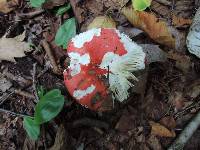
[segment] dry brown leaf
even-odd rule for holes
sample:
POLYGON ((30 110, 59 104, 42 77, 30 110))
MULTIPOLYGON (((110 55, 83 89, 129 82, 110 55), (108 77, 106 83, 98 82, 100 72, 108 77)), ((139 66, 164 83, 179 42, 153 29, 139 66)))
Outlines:
POLYGON ((149 121, 150 124, 152 128, 151 131, 151 135, 156 135, 162 137, 175 137, 176 135, 174 131, 171 131, 165 127, 158 123, 151 121, 149 121))
POLYGON ((180 17, 178 17, 174 15, 172 15, 172 24, 177 27, 180 27, 190 25, 192 24, 192 20, 191 19, 187 19, 180 17))
POLYGON ((162 150, 162 147, 160 142, 156 136, 152 135, 148 138, 147 142, 151 148, 151 149, 156 150, 162 150))
POLYGON ((7 13, 8 13, 13 10, 15 9, 18 4, 18 0, 0 0, 0 12, 7 13))
POLYGON ((95 1, 100 2, 104 4, 105 6, 106 7, 112 9, 120 9, 127 4, 129 0, 97 0, 95 1))
POLYGON ((87 28, 88 30, 94 28, 116 28, 116 24, 114 20, 110 17, 104 16, 100 16, 98 17, 97 17, 91 22, 87 28))
POLYGON ((191 66, 191 64, 190 57, 180 53, 171 51, 167 54, 169 55, 167 56, 168 58, 176 61, 176 67, 183 71, 185 73, 187 73, 189 70, 191 66))
POLYGON ((154 14, 142 11, 143 12, 135 11, 134 11, 132 7, 124 7, 122 10, 122 12, 131 23, 136 27, 141 29, 147 33, 152 39, 159 43, 167 46, 171 48, 175 48, 176 47, 176 43, 175 39, 172 35, 167 25, 164 21, 160 21, 154 14))
POLYGON ((69 141, 67 134, 67 133, 63 125, 61 125, 58 129, 58 131, 57 131, 55 140, 54 145, 48 150, 66 150, 70 149, 70 145, 68 145, 67 138, 69 141))
POLYGON ((2 74, 0 74, 0 92, 4 92, 9 89, 12 85, 12 83, 5 78, 4 78, 2 74))
POLYGON ((169 116, 165 116, 167 117, 163 117, 159 122, 163 125, 170 129, 174 129, 176 126, 176 122, 174 118, 175 117, 169 116))
POLYGON ((0 61, 3 60, 5 60, 15 62, 14 56, 15 57, 21 57, 25 56, 24 52, 30 51, 30 45, 28 43, 24 42, 23 41, 25 37, 25 31, 24 33, 14 38, 6 38, 4 35, 0 40, 0 61))

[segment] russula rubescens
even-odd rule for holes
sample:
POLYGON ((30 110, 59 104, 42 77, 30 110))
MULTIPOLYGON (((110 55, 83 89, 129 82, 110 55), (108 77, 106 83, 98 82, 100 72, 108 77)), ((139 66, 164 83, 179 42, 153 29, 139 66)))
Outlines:
POLYGON ((122 102, 124 100, 128 98, 129 94, 128 92, 129 88, 133 86, 130 80, 138 80, 132 73, 133 72, 145 68, 145 54, 140 46, 139 46, 128 37, 124 34, 115 29, 95 28, 79 34, 74 37, 70 42, 67 49, 67 52, 70 59, 70 64, 64 72, 64 81, 67 88, 70 94, 75 98, 77 102, 93 110, 100 110, 101 106, 103 102, 110 98, 115 99, 122 102))

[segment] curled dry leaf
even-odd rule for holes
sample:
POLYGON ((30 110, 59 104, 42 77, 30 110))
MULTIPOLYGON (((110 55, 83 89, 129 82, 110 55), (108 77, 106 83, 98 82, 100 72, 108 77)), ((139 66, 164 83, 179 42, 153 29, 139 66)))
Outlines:
POLYGON ((151 121, 149 121, 150 124, 152 128, 151 131, 151 135, 156 135, 162 137, 175 137, 176 135, 174 131, 171 131, 165 127, 158 123, 151 121))
POLYGON ((13 10, 15 9, 18 4, 18 0, 0 0, 0 12, 7 13, 8 13, 13 10))
POLYGON ((159 43, 169 47, 172 48, 176 48, 176 42, 178 42, 173 36, 170 29, 164 21, 162 21, 158 20, 154 14, 146 12, 142 11, 144 12, 135 11, 130 7, 124 7, 122 10, 122 12, 131 23, 131 24, 140 29, 144 31, 154 40, 159 43))
POLYGON ((13 84, 1 75, 3 74, 0 74, 0 92, 4 92, 9 89, 12 85, 13 84))
POLYGON ((28 43, 24 42, 23 41, 25 37, 25 31, 24 33, 14 38, 6 38, 5 35, 0 39, 0 61, 3 60, 12 61, 10 62, 15 62, 14 56, 15 57, 21 57, 25 56, 24 52, 30 51, 30 45, 28 43))
POLYGON ((97 17, 91 22, 87 28, 88 30, 94 28, 116 28, 116 24, 114 20, 110 17, 104 16, 100 16, 98 17, 97 17))
POLYGON ((190 30, 187 37, 187 41, 186 41, 189 52, 195 55, 199 58, 200 58, 200 7, 197 11, 193 20, 193 22, 190 28, 190 30))

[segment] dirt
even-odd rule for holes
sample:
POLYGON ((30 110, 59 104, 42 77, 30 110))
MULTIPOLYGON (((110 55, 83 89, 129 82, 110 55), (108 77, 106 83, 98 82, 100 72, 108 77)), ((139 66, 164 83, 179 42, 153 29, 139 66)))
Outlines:
MULTIPOLYGON (((129 5, 131 1, 125 0, 105 0, 101 1, 97 0, 77 0, 73 2, 59 1, 56 3, 44 5, 44 12, 32 17, 19 18, 20 14, 33 12, 37 10, 30 7, 27 2, 23 1, 10 13, 0 13, 0 38, 8 31, 8 37, 14 37, 20 34, 25 30, 26 34, 25 41, 33 43, 33 51, 26 53, 26 57, 20 58, 15 58, 16 62, 10 62, 4 60, 0 62, 0 75, 5 76, 7 80, 11 82, 12 86, 4 92, 0 92, 0 108, 10 112, 0 111, 0 150, 27 150, 44 149, 59 150, 74 149, 81 150, 106 149, 110 150, 155 149, 166 149, 185 127, 200 108, 200 93, 199 89, 200 85, 200 59, 189 53, 186 48, 178 50, 172 49, 162 45, 158 46, 167 54, 167 61, 163 61, 150 63, 143 72, 138 73, 141 79, 138 85, 130 90, 131 94, 127 100, 122 103, 115 101, 113 110, 106 112, 95 112, 86 108, 75 102, 68 92, 64 84, 62 74, 56 73, 53 70, 49 59, 41 45, 41 41, 45 39, 49 42, 56 62, 63 71, 66 67, 67 51, 55 45, 54 40, 56 32, 61 24, 70 17, 75 16, 77 23, 77 32, 85 31, 87 27, 96 16, 103 15, 112 16, 120 28, 132 35, 133 40, 140 44, 149 44, 160 45, 154 41, 143 31, 136 33, 130 29, 134 28, 120 12, 123 7, 129 5), (23 119, 19 114, 33 115, 36 102, 30 97, 35 95, 32 83, 33 64, 37 62, 36 71, 36 77, 37 85, 43 86, 47 91, 56 88, 60 89, 65 97, 65 103, 64 107, 58 116, 48 123, 42 125, 40 138, 36 141, 30 140, 23 127, 23 119), (158 123, 171 133, 175 133, 175 137, 167 137, 157 131, 156 135, 151 132, 152 127, 148 121, 153 121, 158 123), (52 9, 71 2, 72 8, 62 16, 56 16, 52 9), (32 96, 29 96, 13 92, 16 89, 27 92, 32 96), (6 72, 14 75, 9 77, 6 72), (134 34, 129 33, 134 32, 134 34)), ((187 0, 168 0, 169 3, 164 4, 158 0, 153 0, 151 7, 145 11, 152 12, 158 17, 168 22, 172 22, 170 13, 186 19, 192 19, 199 5, 199 1, 187 0)), ((200 149, 200 144, 199 138, 200 134, 199 128, 186 145, 184 149, 200 149)), ((187 34, 189 30, 189 25, 178 27, 179 31, 187 34)))

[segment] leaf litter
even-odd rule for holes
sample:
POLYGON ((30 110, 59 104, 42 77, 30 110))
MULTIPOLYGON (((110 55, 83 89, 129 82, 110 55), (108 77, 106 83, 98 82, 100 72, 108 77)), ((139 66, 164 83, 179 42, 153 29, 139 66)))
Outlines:
MULTIPOLYGON (((58 9, 67 5, 66 1, 62 0, 56 0, 43 3, 44 13, 35 16, 31 18, 21 17, 18 22, 25 27, 26 35, 23 35, 23 40, 18 40, 17 37, 9 38, 1 37, 6 45, 3 44, 5 48, 0 49, 1 57, 0 70, 3 74, 3 68, 6 66, 11 73, 15 75, 28 71, 23 67, 14 67, 13 61, 16 66, 20 66, 20 64, 26 64, 30 66, 28 72, 32 72, 30 62, 36 62, 39 64, 36 70, 37 80, 37 84, 43 86, 47 89, 58 88, 63 92, 67 101, 61 114, 48 124, 42 127, 40 139, 36 142, 30 141, 22 126, 9 126, 9 131, 6 127, 12 119, 8 112, 2 114, 7 116, 6 122, 0 120, 1 129, 2 133, 7 132, 1 144, 2 149, 16 148, 33 149, 37 147, 43 148, 62 149, 73 148, 96 149, 100 148, 107 149, 164 149, 170 146, 170 142, 178 135, 183 128, 200 108, 199 101, 199 83, 200 63, 198 58, 188 52, 185 40, 195 13, 195 8, 198 8, 198 2, 187 0, 176 0, 174 3, 170 0, 152 0, 151 6, 144 11, 139 12, 132 9, 131 4, 128 0, 105 0, 101 1, 97 0, 70 0, 71 8, 61 13, 61 15, 56 15, 58 9), (114 108, 111 112, 103 113, 96 113, 88 110, 73 102, 62 82, 62 76, 54 74, 51 68, 45 69, 49 61, 49 56, 40 44, 43 39, 47 41, 54 57, 54 62, 64 69, 67 67, 68 59, 66 55, 66 43, 62 42, 65 48, 60 47, 55 44, 55 36, 59 27, 72 17, 75 17, 78 32, 87 30, 88 26, 97 27, 115 27, 128 35, 135 41, 142 46, 147 55, 146 61, 148 65, 143 72, 138 72, 139 81, 131 91, 132 93, 128 100, 123 104, 115 103, 114 108), (25 53, 30 51, 29 43, 24 41, 34 42, 35 48, 33 52, 26 56, 25 53), (102 128, 97 125, 94 128, 95 121, 106 124, 108 128, 102 128), (83 118, 87 117, 90 122, 86 125, 83 118), (80 126, 73 126, 73 122, 79 122, 80 126), (16 141, 9 137, 16 136, 16 141), (97 20, 101 15, 104 19, 97 20)), ((28 98, 14 94, 5 101, 1 106, 1 108, 14 111, 20 113, 33 115, 34 103, 28 98)), ((24 2, 8 9, 10 13, 6 12, 10 19, 18 16, 16 14, 28 14, 36 11, 36 9, 28 7, 26 2, 24 2)), ((2 92, 9 95, 11 85, 15 88, 19 88, 32 93, 32 86, 25 87, 16 80, 13 79, 1 78, 4 86, 2 92)), ((191 138, 197 145, 186 145, 187 148, 198 146, 198 142, 191 138)), ((26 75, 20 74, 25 78, 32 80, 31 74, 26 75)), ((22 119, 17 121, 22 125, 22 119)), ((0 6, 0 11, 4 11, 0 6)), ((11 35, 15 32, 11 30, 11 35)))

